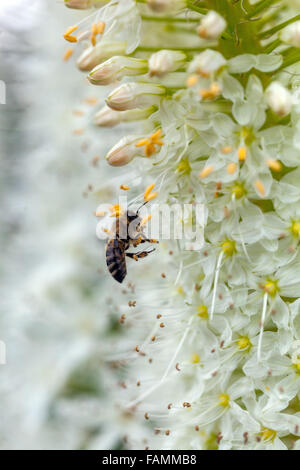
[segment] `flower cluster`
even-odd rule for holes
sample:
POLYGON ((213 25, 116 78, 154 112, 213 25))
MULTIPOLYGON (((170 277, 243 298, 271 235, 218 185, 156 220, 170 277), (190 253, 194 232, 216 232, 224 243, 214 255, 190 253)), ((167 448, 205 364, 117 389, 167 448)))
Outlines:
MULTIPOLYGON (((123 406, 141 413, 155 426, 151 445, 156 448, 183 449, 274 449, 299 448, 300 350, 300 259, 299 248, 300 226, 300 103, 299 99, 300 23, 296 2, 273 1, 200 2, 185 0, 113 0, 67 31, 64 38, 74 43, 86 43, 86 48, 78 53, 77 64, 93 85, 110 85, 105 106, 96 113, 95 121, 98 126, 114 126, 120 123, 142 122, 135 134, 126 134, 106 155, 111 166, 128 166, 130 174, 155 181, 161 203, 202 203, 208 213, 202 250, 184 251, 179 243, 169 242, 159 253, 171 251, 170 261, 162 260, 165 280, 163 286, 153 279, 151 286, 140 285, 141 302, 135 312, 135 321, 149 330, 140 347, 134 370, 128 373, 133 383, 135 371, 141 370, 140 395, 132 390, 132 399, 123 406)), ((76 6, 86 7, 89 2, 77 0, 76 6)))

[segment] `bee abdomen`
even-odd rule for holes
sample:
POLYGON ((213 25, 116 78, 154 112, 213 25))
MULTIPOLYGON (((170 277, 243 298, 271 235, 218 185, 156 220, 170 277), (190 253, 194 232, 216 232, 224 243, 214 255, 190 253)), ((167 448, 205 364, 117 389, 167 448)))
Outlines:
POLYGON ((122 242, 117 239, 114 239, 109 242, 106 249, 106 263, 109 271, 114 279, 120 283, 122 283, 127 273, 126 267, 125 254, 124 248, 122 242))

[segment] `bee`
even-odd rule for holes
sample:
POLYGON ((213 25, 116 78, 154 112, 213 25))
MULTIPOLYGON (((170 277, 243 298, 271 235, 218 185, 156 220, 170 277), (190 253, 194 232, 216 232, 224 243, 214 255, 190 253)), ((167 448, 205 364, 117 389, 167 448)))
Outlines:
POLYGON ((134 253, 126 251, 132 246, 136 247, 140 244, 145 242, 154 243, 158 243, 158 241, 152 239, 148 239, 143 232, 143 226, 141 217, 139 215, 139 211, 142 206, 136 212, 128 210, 121 216, 116 219, 114 234, 114 238, 109 239, 106 245, 106 261, 107 267, 111 275, 117 282, 122 283, 127 274, 126 257, 133 259, 136 261, 147 256, 155 250, 155 247, 148 251, 141 251, 134 253))

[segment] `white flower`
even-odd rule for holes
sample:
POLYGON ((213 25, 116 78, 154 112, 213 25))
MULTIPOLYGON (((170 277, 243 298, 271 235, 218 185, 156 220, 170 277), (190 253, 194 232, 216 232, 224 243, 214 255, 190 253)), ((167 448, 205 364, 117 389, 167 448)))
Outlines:
POLYGON ((208 49, 203 52, 199 54, 194 58, 190 64, 189 69, 189 73, 196 73, 201 75, 208 76, 218 71, 222 66, 226 65, 226 61, 224 57, 219 52, 212 50, 208 49))
POLYGON ((114 56, 112 58, 97 66, 89 73, 88 78, 91 83, 95 85, 105 85, 110 84, 120 79, 125 76, 134 76, 143 74, 148 71, 148 65, 146 60, 132 58, 121 56, 114 56))
POLYGON ((156 109, 154 106, 142 109, 136 109, 125 111, 116 111, 112 109, 107 106, 105 106, 95 114, 94 119, 95 124, 104 127, 112 127, 122 122, 129 122, 143 120, 148 118, 156 109))
POLYGON ((292 108, 292 97, 288 90, 279 82, 273 81, 266 91, 266 96, 267 102, 270 107, 274 112, 276 114, 280 116, 284 116, 290 113, 292 108))
POLYGON ((149 71, 150 75, 162 76, 167 73, 175 71, 184 65, 187 56, 183 53, 178 51, 164 50, 159 51, 159 52, 152 54, 149 60, 149 71))
POLYGON ((212 10, 201 20, 200 26, 197 29, 199 36, 206 39, 218 39, 223 32, 226 28, 226 22, 223 17, 216 12, 212 10))
POLYGON ((135 108, 147 107, 145 106, 150 105, 158 104, 165 93, 165 89, 163 86, 149 83, 140 83, 131 82, 122 85, 113 91, 108 97, 106 101, 107 105, 114 110, 123 111, 135 108))
POLYGON ((82 71, 90 71, 98 65, 105 61, 113 56, 124 54, 126 50, 126 42, 107 42, 103 40, 93 47, 88 47, 80 56, 77 61, 78 68, 82 71))

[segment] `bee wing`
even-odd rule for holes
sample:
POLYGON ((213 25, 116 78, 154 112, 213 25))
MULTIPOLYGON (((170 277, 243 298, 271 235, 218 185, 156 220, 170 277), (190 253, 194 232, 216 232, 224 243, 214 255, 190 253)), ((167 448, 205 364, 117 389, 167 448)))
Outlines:
POLYGON ((127 273, 125 255, 125 248, 124 244, 121 240, 117 239, 110 240, 107 245, 106 252, 106 262, 108 269, 112 276, 117 282, 122 283, 127 273))

